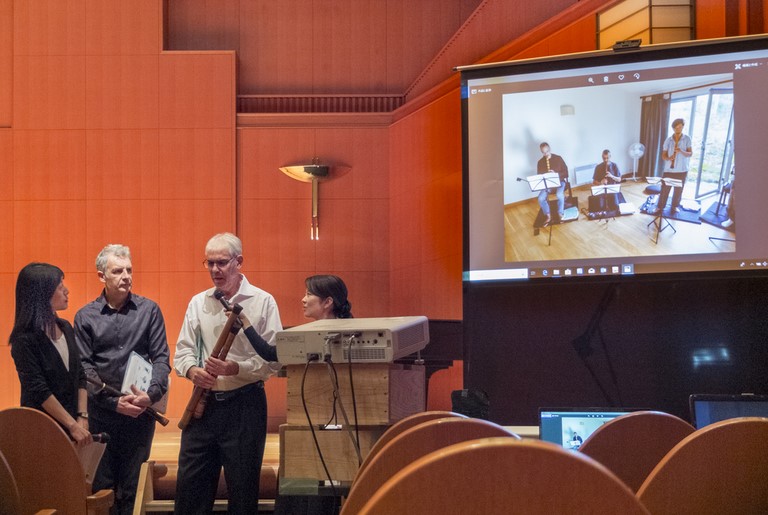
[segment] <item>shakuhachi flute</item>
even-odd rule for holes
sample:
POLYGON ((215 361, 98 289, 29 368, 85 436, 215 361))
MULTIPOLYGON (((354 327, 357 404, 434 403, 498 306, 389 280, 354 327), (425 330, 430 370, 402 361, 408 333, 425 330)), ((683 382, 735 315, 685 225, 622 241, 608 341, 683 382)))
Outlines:
MULTIPOLYGON (((224 361, 228 352, 237 334, 241 328, 242 324, 239 319, 239 315, 242 310, 240 305, 234 304, 228 315, 227 321, 210 356, 224 361)), ((192 395, 178 424, 178 427, 183 430, 188 424, 192 417, 200 418, 204 411, 207 398, 210 389, 195 386, 193 390, 192 395)))
MULTIPOLYGON (((120 396, 126 395, 117 389, 108 385, 99 379, 91 377, 86 377, 87 382, 100 388, 94 393, 98 393, 103 390, 113 396, 119 397, 120 396)), ((152 407, 146 407, 144 413, 149 415, 162 425, 165 426, 170 422, 167 418, 152 407)))

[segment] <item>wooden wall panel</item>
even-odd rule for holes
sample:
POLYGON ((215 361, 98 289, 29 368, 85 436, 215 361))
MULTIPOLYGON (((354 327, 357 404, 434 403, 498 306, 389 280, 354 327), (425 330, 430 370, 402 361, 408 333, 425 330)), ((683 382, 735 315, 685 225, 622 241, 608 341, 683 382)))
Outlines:
POLYGON ((415 2, 403 0, 295 0, 276 2, 269 0, 188 0, 184 2, 171 2, 169 6, 169 50, 200 50, 229 49, 238 51, 240 94, 276 93, 401 93, 453 34, 480 0, 426 0, 415 2))
POLYGON ((85 0, 87 15, 85 21, 85 41, 86 55, 92 56, 145 55, 156 56, 161 49, 160 16, 160 2, 156 0, 134 0, 127 2, 116 0, 85 0))
POLYGON ((161 54, 159 76, 161 87, 159 93, 160 108, 159 117, 159 126, 163 128, 181 128, 234 127, 236 98, 235 83, 236 55, 232 52, 181 53, 168 52, 161 54))
POLYGON ((725 36, 726 30, 725 26, 726 18, 726 6, 724 0, 697 0, 695 5, 696 21, 695 29, 697 39, 703 39, 721 37, 725 36))
POLYGON ((183 1, 170 1, 168 7, 168 50, 233 50, 240 51, 240 28, 242 23, 245 33, 257 33, 249 19, 248 10, 258 8, 257 3, 252 1, 244 2, 241 8, 241 0, 187 0, 183 1))
POLYGON ((82 26, 86 15, 86 0, 28 0, 14 2, 14 51, 17 56, 21 55, 26 56, 36 55, 41 56, 82 56, 85 52, 85 31, 82 26))
POLYGON ((29 128, 42 129, 81 129, 85 127, 85 57, 75 55, 29 56, 17 54, 14 61, 14 107, 13 120, 14 128, 21 129, 29 128))
POLYGON ((255 270, 254 277, 259 277, 260 285, 276 296, 284 325, 295 325, 307 322, 302 315, 300 300, 303 295, 305 278, 316 273, 332 273, 340 275, 347 283, 356 316, 388 316, 389 280, 388 168, 387 128, 309 128, 242 128, 238 130, 238 160, 240 164, 240 221, 246 259, 244 269, 255 270), (337 165, 331 171, 331 179, 319 184, 320 241, 310 241, 311 184, 289 178, 278 170, 279 166, 311 163, 314 155, 324 164, 337 165))
POLYGON ((131 129, 127 130, 86 130, 86 183, 85 195, 87 199, 156 200, 159 196, 159 131, 155 129, 131 129))
POLYGON ((128 56, 87 56, 86 61, 86 127, 90 129, 134 128, 154 128, 158 127, 159 91, 158 55, 130 55, 128 56))
POLYGON ((89 261, 84 244, 86 233, 86 226, 83 222, 86 215, 85 201, 71 200, 45 199, 47 200, 16 201, 14 207, 13 231, 14 235, 14 259, 13 270, 17 272, 30 261, 40 261, 54 263, 66 272, 83 272, 86 268, 85 261, 89 261))
POLYGON ((85 188, 85 165, 86 161, 85 144, 86 140, 84 131, 70 130, 14 130, 14 164, 13 168, 14 182, 14 199, 19 200, 35 200, 82 199, 85 188))
POLYGON ((0 127, 10 127, 12 123, 13 79, 13 8, 14 0, 0 0, 0 127))
POLYGON ((0 188, 0 201, 13 200, 14 182, 14 177, 12 172, 13 168, 13 131, 9 129, 4 129, 0 128, 0 168, 3 172, 2 186, 0 188))
POLYGON ((390 137, 390 160, 392 168, 390 226, 399 230, 392 233, 391 245, 392 294, 391 307, 440 319, 461 319, 461 265, 462 247, 461 172, 461 134, 459 94, 456 90, 392 125, 390 137))
POLYGON ((111 199, 107 198, 86 201, 85 240, 80 243, 85 248, 90 267, 95 273, 94 262, 97 255, 106 244, 117 243, 129 246, 132 251, 132 263, 135 272, 157 272, 162 261, 159 248, 164 235, 160 233, 161 204, 166 201, 131 199, 111 199), (108 223, 116 219, 120 223, 108 223))
POLYGON ((159 174, 157 178, 159 197, 167 199, 234 199, 234 131, 230 129, 212 128, 208 129, 163 129, 159 131, 159 174))
POLYGON ((232 199, 204 200, 162 200, 158 222, 161 238, 159 242, 159 254, 162 258, 159 263, 159 271, 168 272, 178 272, 203 271, 204 247, 210 237, 217 233, 234 230, 235 223, 231 208, 232 199))

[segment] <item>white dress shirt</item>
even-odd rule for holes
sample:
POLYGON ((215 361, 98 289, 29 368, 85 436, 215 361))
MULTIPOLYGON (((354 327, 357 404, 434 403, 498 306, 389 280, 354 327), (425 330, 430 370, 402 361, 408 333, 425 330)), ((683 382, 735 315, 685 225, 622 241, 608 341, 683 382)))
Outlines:
MULTIPOLYGON (((188 306, 177 343, 174 361, 174 366, 179 376, 185 377, 191 366, 203 366, 217 342, 227 320, 227 314, 221 302, 214 297, 215 287, 193 296, 188 306)), ((238 292, 228 301, 233 304, 239 304, 255 329, 269 344, 274 345, 277 332, 283 330, 277 305, 272 295, 250 284, 243 274, 238 292)), ((239 366, 239 374, 232 376, 219 376, 212 390, 217 391, 232 390, 260 380, 265 380, 274 375, 278 367, 263 360, 256 354, 244 333, 240 331, 235 338, 225 359, 237 362, 239 366)))

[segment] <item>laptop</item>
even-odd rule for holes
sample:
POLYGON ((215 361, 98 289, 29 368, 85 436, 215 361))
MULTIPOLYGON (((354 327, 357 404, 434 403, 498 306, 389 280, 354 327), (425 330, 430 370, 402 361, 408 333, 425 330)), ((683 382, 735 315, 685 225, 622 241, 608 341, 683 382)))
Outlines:
POLYGON ((642 408, 612 408, 590 407, 586 408, 580 407, 564 407, 559 408, 539 408, 539 434, 540 440, 551 442, 570 450, 578 450, 583 442, 599 427, 612 419, 630 412, 642 410, 642 408))
POLYGON ((693 394, 688 397, 691 421, 695 428, 698 429, 719 421, 739 417, 768 417, 768 395, 740 394, 693 394))

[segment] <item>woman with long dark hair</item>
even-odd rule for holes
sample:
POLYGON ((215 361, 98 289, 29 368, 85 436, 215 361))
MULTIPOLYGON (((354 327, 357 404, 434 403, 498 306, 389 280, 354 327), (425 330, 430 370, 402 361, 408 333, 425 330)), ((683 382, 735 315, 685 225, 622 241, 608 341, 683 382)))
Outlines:
POLYGON ((16 305, 14 325, 10 336, 11 352, 21 385, 21 405, 44 411, 65 428, 78 446, 92 442, 92 436, 88 430, 86 377, 80 361, 71 324, 57 316, 56 311, 68 308, 68 290, 63 281, 64 273, 59 267, 45 263, 30 263, 19 272, 16 285, 16 305))

